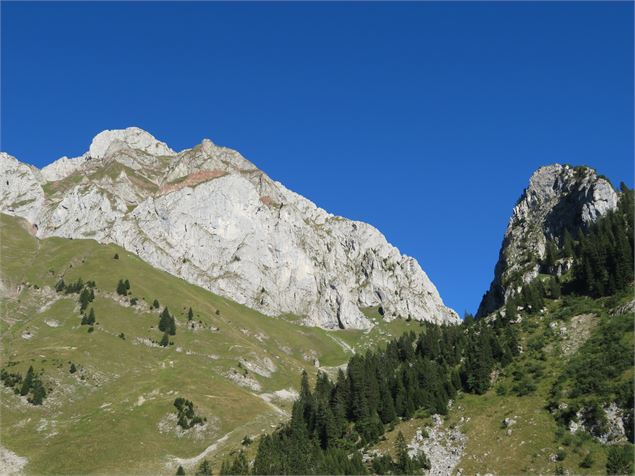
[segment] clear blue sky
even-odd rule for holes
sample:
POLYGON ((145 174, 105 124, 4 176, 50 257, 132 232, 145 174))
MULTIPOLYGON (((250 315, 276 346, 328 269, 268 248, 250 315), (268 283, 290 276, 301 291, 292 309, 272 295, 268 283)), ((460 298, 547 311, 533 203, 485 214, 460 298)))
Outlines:
POLYGON ((237 149, 273 177, 331 212, 375 224, 401 251, 417 258, 446 301, 459 312, 475 310, 491 279, 509 213, 535 168, 554 162, 592 165, 615 183, 633 184, 633 4, 629 2, 503 3, 235 3, 2 3, 2 150, 40 167, 61 156, 82 154, 98 131, 135 125, 146 129, 177 150, 192 146, 206 138, 237 149))

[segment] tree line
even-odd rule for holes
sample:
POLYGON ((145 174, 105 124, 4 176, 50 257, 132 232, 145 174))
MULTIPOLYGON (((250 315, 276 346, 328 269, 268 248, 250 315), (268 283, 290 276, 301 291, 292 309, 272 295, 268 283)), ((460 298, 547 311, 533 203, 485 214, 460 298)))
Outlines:
POLYGON ((397 450, 398 461, 389 461, 384 457, 371 461, 369 469, 362 461, 360 449, 379 440, 387 429, 399 421, 411 418, 418 412, 446 414, 449 400, 455 397, 458 390, 481 394, 489 388, 493 369, 508 364, 519 351, 514 326, 492 326, 481 320, 467 319, 461 326, 445 326, 423 323, 420 334, 411 332, 389 342, 384 348, 351 357, 346 371, 340 370, 334 382, 323 372, 318 373, 314 387, 310 387, 307 372, 302 374, 299 398, 293 404, 291 420, 272 433, 261 437, 252 470, 243 462, 244 454, 224 463, 224 470, 238 474, 364 474, 370 469, 375 472, 401 474, 419 471, 428 465, 424 454, 407 460, 403 441, 397 450))

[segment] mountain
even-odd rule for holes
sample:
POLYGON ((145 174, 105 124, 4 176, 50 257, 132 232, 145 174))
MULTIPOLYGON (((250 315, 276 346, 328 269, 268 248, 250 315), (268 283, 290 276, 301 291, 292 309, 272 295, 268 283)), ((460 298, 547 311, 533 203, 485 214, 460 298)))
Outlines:
POLYGON ((361 310, 374 306, 388 320, 400 317, 442 323, 458 323, 458 315, 444 305, 435 287, 415 259, 402 255, 372 225, 332 215, 272 179, 236 151, 215 145, 207 139, 195 147, 177 153, 145 131, 137 128, 101 132, 93 140, 87 153, 75 158, 64 157, 40 170, 19 161, 5 153, 0 154, 0 211, 25 218, 31 223, 37 237, 91 238, 101 243, 118 244, 158 268, 271 316, 286 314, 300 316, 306 324, 330 328, 368 328, 373 324, 361 310))
POLYGON ((495 276, 478 309, 477 317, 484 316, 494 311, 506 303, 510 297, 518 294, 524 284, 528 284, 542 273, 560 275, 569 270, 572 264, 572 258, 562 259, 554 269, 546 269, 543 264, 548 254, 548 243, 552 242, 559 246, 564 246, 565 230, 574 236, 579 229, 585 229, 600 217, 617 208, 619 195, 608 180, 589 167, 554 164, 540 168, 531 176, 528 187, 524 191, 515 206, 506 229, 495 269, 495 276))
POLYGON ((300 371, 336 373, 352 354, 385 345, 386 340, 420 328, 420 322, 397 319, 387 322, 374 308, 363 311, 374 327, 364 330, 329 330, 301 325, 291 316, 272 318, 155 268, 115 244, 100 244, 91 239, 36 238, 32 225, 21 218, 0 214, 0 253, 1 258, 0 317, 0 474, 14 474, 11 464, 25 467, 16 474, 174 474, 179 463, 188 468, 204 457, 217 462, 247 436, 253 439, 288 418, 293 397, 297 394, 300 371), (208 420, 187 429, 178 425, 174 402, 178 397, 193 402, 195 413, 208 420), (40 404, 24 384, 31 367, 46 393, 40 404), (165 334, 158 328, 166 308, 174 320, 175 335, 165 334), (123 295, 118 292, 118 281, 129 282, 123 295), (88 293, 87 308, 80 304, 88 293), (87 322, 92 310, 96 322, 87 322))
POLYGON ((405 334, 364 355, 358 354, 350 358, 346 371, 333 380, 319 373, 312 389, 305 374, 302 378, 301 390, 294 404, 290 421, 260 439, 257 451, 239 451, 224 462, 220 474, 419 474, 423 475, 482 474, 633 474, 635 430, 634 363, 634 328, 633 269, 635 217, 633 191, 621 184, 619 194, 590 168, 554 165, 538 169, 517 205, 507 230, 496 274, 510 291, 478 318, 467 316, 459 326, 441 326, 423 322, 421 332, 405 334))

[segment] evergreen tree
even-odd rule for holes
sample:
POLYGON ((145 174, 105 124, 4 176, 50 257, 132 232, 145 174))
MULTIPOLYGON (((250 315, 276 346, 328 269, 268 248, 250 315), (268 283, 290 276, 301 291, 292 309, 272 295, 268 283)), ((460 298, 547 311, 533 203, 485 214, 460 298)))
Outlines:
POLYGON ((159 327, 158 325, 159 330, 167 333, 170 335, 176 335, 176 327, 174 318, 171 316, 167 307, 165 307, 160 316, 159 327))
POLYGON ((564 233, 563 244, 563 255, 566 257, 574 257, 574 241, 571 234, 567 228, 564 233))
POLYGON ((89 288, 84 288, 81 292, 79 298, 80 308, 80 312, 83 312, 91 301, 91 294, 92 290, 87 289, 89 288))
POLYGON ((20 391, 20 395, 23 396, 27 395, 30 391, 33 385, 34 375, 34 371, 32 366, 30 366, 27 372, 25 377, 20 391))
POLYGON ((195 476, 211 476, 213 475, 211 463, 207 460, 203 460, 203 461, 196 471, 195 476))
POLYGON ((558 256, 558 250, 555 244, 552 240, 547 240, 546 245, 544 264, 550 269, 554 269, 558 256))
POLYGON ((191 321, 193 319, 194 315, 192 308, 190 307, 187 315, 188 321, 191 321))
POLYGON ((91 325, 93 325, 95 322, 96 321, 94 309, 91 307, 90 311, 89 311, 87 319, 86 324, 91 325))
POLYGON ((159 345, 163 347, 167 347, 169 344, 169 337, 167 333, 164 333, 160 342, 159 345))
POLYGON ((42 405, 43 401, 46 396, 46 392, 44 387, 41 381, 37 377, 34 381, 32 391, 32 397, 29 401, 34 405, 42 405))
POLYGON ((129 291, 130 289, 130 284, 128 279, 125 279, 124 284, 126 291, 129 291))
POLYGON ((156 299, 154 299, 153 304, 153 308, 158 309, 160 306, 160 304, 158 300, 156 299))
POLYGON ((185 472, 182 466, 180 464, 176 472, 176 474, 178 476, 185 476, 185 472))
MULTIPOLYGON (((249 464, 243 450, 240 450, 238 454, 229 468, 229 473, 225 474, 238 475, 249 475, 249 464)), ((221 469, 221 474, 223 474, 222 471, 221 469)))
POLYGON ((406 475, 410 475, 414 473, 415 469, 412 461, 408 454, 408 450, 406 442, 404 437, 401 431, 399 431, 395 443, 395 453, 397 458, 396 465, 396 474, 406 475))
POLYGON ((125 284, 123 280, 120 279, 118 282, 116 290, 117 294, 124 296, 128 295, 127 294, 128 289, 125 284))
POLYGON ((60 292, 64 291, 66 286, 64 281, 65 280, 61 279, 56 283, 55 288, 56 292, 60 292))

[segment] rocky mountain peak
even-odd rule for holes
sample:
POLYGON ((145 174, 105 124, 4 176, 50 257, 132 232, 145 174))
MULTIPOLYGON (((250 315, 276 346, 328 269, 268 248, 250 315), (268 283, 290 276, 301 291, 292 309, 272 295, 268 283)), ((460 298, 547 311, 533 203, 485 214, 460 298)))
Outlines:
POLYGON ((100 159, 104 158, 107 154, 110 148, 117 144, 126 146, 130 148, 142 151, 155 156, 171 156, 177 154, 164 143, 158 140, 149 133, 137 127, 130 127, 125 129, 111 130, 102 131, 93 138, 88 153, 91 158, 100 159))
POLYGON ((301 316, 307 324, 325 327, 367 328, 373 325, 364 313, 365 308, 381 309, 384 319, 409 318, 448 323, 458 323, 458 314, 445 306, 432 282, 414 259, 403 255, 370 225, 334 216, 270 178, 237 151, 216 145, 210 140, 177 153, 145 131, 137 128, 105 131, 96 136, 86 154, 74 159, 63 158, 39 171, 8 157, 0 162, 9 180, 0 183, 0 211, 24 217, 34 224, 39 237, 91 238, 103 243, 117 243, 154 266, 269 315, 292 314, 301 316))
POLYGON ((515 205, 505 233, 495 270, 495 276, 479 307, 477 316, 487 315, 502 306, 510 296, 514 294, 519 286, 532 280, 539 275, 541 260, 545 258, 547 240, 562 241, 565 230, 572 232, 585 227, 609 211, 617 208, 618 194, 608 180, 589 167, 554 164, 539 168, 531 176, 529 184, 515 205))

